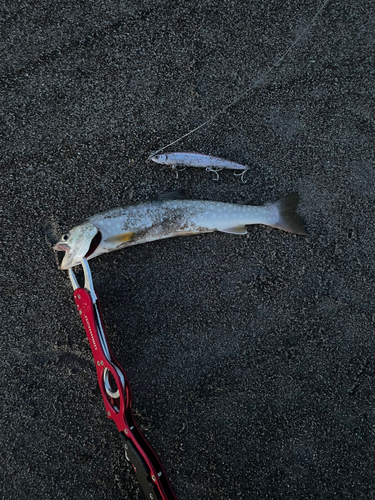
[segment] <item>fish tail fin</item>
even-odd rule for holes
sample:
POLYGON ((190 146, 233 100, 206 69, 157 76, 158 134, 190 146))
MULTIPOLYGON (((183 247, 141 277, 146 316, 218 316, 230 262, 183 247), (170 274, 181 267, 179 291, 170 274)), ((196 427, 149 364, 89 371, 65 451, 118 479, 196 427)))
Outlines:
POLYGON ((292 193, 282 198, 273 205, 277 207, 279 215, 279 219, 276 224, 272 224, 273 227, 296 234, 305 235, 307 234, 306 228, 304 222, 301 218, 296 211, 299 199, 298 193, 292 193))

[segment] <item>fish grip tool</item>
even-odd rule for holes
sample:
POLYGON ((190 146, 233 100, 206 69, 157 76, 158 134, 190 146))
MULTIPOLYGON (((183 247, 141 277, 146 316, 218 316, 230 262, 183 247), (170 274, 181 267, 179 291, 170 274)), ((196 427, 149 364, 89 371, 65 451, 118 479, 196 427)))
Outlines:
POLYGON ((108 342, 103 323, 99 300, 94 290, 92 276, 87 260, 82 258, 82 265, 85 279, 84 287, 80 287, 73 270, 69 268, 69 275, 74 291, 74 299, 86 332, 95 362, 98 381, 108 418, 114 421, 125 444, 125 456, 132 466, 136 477, 147 499, 152 500, 177 500, 165 471, 156 453, 138 427, 134 419, 132 411, 132 395, 128 377, 120 364, 113 355, 108 342))

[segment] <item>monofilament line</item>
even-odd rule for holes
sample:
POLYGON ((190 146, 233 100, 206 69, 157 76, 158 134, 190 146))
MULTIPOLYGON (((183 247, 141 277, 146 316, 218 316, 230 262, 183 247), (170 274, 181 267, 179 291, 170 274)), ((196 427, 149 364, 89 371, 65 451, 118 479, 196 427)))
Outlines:
POLYGON ((288 48, 283 55, 279 58, 248 88, 240 94, 227 105, 225 106, 219 111, 213 115, 204 122, 169 144, 152 153, 149 158, 163 151, 169 147, 177 143, 215 120, 216 118, 224 113, 244 97, 260 83, 281 63, 304 36, 313 25, 330 0, 324 0, 311 21, 308 25, 288 48))

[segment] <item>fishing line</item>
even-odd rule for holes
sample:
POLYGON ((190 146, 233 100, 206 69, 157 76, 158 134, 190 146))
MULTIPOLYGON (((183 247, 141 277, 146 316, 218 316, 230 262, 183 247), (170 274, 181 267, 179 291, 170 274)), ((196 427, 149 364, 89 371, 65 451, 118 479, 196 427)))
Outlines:
POLYGON ((224 107, 201 124, 188 132, 174 141, 154 152, 150 155, 148 159, 182 140, 215 120, 216 118, 224 113, 233 106, 261 83, 286 57, 313 25, 330 0, 324 0, 309 24, 301 33, 289 47, 281 57, 276 60, 260 77, 243 92, 241 93, 227 105, 224 107))

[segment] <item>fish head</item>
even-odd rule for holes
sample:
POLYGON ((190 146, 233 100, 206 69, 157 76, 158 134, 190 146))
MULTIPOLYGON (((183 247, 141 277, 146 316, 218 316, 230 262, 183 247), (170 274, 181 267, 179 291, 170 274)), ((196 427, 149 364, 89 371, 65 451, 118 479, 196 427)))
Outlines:
POLYGON ((65 270, 80 264, 82 259, 89 251, 92 240, 98 232, 98 230, 91 222, 85 222, 75 227, 62 236, 59 242, 54 245, 53 249, 59 251, 64 251, 66 252, 61 264, 61 269, 65 270))
POLYGON ((167 155, 163 154, 159 154, 152 156, 150 159, 155 162, 158 163, 165 163, 167 160, 167 155))

